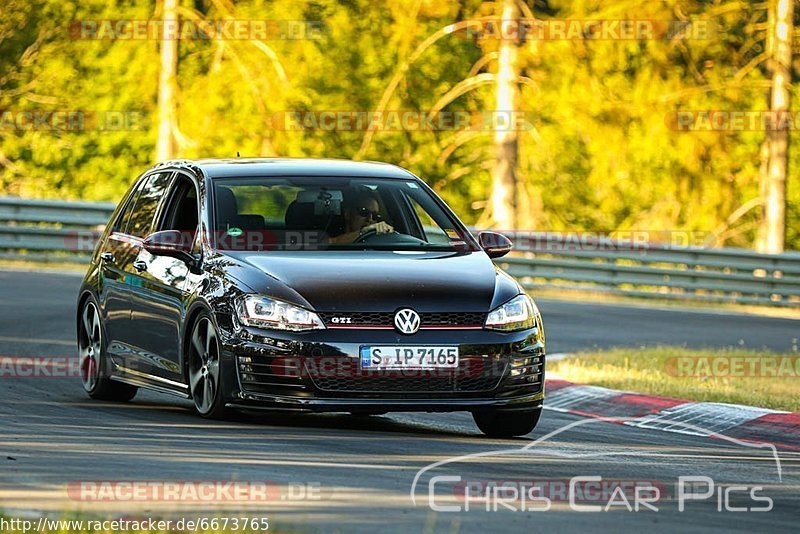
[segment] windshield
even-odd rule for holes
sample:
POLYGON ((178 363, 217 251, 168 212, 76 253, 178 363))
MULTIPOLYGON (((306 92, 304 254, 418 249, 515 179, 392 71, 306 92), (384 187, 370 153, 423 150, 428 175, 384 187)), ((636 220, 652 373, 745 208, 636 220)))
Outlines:
POLYGON ((470 241, 456 222, 439 206, 430 193, 413 180, 354 178, 310 178, 270 177, 266 178, 231 178, 214 180, 214 205, 215 247, 222 250, 317 250, 343 249, 440 250, 471 249, 470 241))

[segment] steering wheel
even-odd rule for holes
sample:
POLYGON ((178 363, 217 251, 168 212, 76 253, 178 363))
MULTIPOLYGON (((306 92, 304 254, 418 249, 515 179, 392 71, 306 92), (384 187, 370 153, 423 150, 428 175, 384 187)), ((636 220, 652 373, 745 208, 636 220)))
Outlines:
POLYGON ((377 230, 373 229, 370 229, 357 237, 352 243, 364 243, 378 235, 377 230))
POLYGON ((427 245, 428 243, 415 237, 404 234, 394 230, 388 233, 380 234, 374 229, 370 229, 359 236, 352 242, 355 244, 363 244, 372 241, 378 236, 382 245, 414 246, 427 245))

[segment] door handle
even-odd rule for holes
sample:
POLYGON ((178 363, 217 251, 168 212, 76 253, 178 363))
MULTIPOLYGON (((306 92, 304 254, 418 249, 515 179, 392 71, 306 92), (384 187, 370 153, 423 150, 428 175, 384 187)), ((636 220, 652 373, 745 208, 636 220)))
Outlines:
POLYGON ((137 260, 133 262, 133 264, 134 268, 139 272, 141 272, 147 270, 148 265, 145 261, 141 260, 137 260))
POLYGON ((100 256, 101 259, 107 262, 113 263, 115 259, 113 254, 110 252, 102 252, 100 256))

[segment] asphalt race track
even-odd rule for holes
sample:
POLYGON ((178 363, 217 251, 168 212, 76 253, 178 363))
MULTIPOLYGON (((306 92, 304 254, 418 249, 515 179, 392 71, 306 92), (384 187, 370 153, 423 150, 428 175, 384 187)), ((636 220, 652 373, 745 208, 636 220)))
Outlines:
MULTIPOLYGON (((800 453, 779 452, 780 471, 771 450, 714 439, 628 427, 546 411, 538 428, 524 440, 492 440, 481 437, 468 414, 403 414, 381 417, 244 415, 228 422, 208 422, 192 415, 189 401, 142 391, 129 405, 91 401, 84 393, 77 377, 0 378, 0 510, 11 515, 49 511, 77 511, 106 518, 121 516, 229 517, 244 509, 251 515, 268 516, 271 528, 307 531, 355 531, 492 532, 554 529, 618 531, 622 529, 729 531, 795 530, 800 519, 800 453), (588 496, 573 505, 554 493, 548 510, 520 511, 520 501, 472 503, 469 511, 435 513, 428 504, 429 484, 434 476, 458 476, 467 484, 489 480, 534 481, 552 488, 577 476, 601 476, 604 481, 648 481, 661 490, 656 512, 644 506, 637 511, 614 505, 607 511, 580 512, 573 508, 587 504, 605 506, 606 502, 588 496), (182 500, 178 501, 93 499, 73 489, 88 481, 269 481, 277 490, 269 502, 182 500), (707 499, 688 501, 680 512, 675 488, 681 476, 710 477, 715 485, 707 499), (434 463, 490 451, 500 452, 449 462, 421 474, 412 503, 411 488, 419 470, 434 463), (565 430, 522 451, 516 450, 559 429, 565 430), (766 507, 763 496, 772 500, 771 511, 761 512, 743 510, 766 507)), ((585 348, 669 343, 691 346, 740 346, 788 351, 798 344, 800 321, 743 315, 548 301, 539 301, 548 335, 548 352, 569 352, 585 348)), ((74 356, 74 308, 79 276, 0 271, 0 356, 54 357, 74 356)), ((433 485, 435 506, 465 506, 455 495, 460 484, 441 479, 433 485)))

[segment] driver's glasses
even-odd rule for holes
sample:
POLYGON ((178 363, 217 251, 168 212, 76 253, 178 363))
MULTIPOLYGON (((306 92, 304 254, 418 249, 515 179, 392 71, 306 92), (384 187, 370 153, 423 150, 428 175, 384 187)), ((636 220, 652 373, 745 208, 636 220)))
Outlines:
POLYGON ((379 222, 382 220, 381 214, 377 211, 373 211, 366 207, 358 207, 357 212, 360 217, 367 218, 371 217, 374 221, 379 222))

